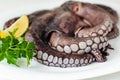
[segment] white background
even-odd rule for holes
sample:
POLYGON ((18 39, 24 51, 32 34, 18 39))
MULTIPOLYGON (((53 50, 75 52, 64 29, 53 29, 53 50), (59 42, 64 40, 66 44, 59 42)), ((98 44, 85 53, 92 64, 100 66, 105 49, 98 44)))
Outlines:
MULTIPOLYGON (((20 9, 24 8, 25 6, 33 4, 34 5, 35 4, 41 3, 43 0, 0 0, 0 12, 9 11, 9 10, 20 9)), ((86 80, 120 80, 120 72, 117 73, 113 73, 113 74, 105 75, 105 76, 97 77, 98 78, 86 79, 86 80)), ((57 0, 46 0, 48 3, 52 1, 53 2, 57 0)), ((10 79, 0 79, 0 80, 10 80, 10 79)), ((119 0, 114 0, 114 1, 118 1, 120 3, 120 1, 119 0)), ((64 2, 65 0, 63 0, 64 2)), ((45 0, 44 0, 45 1, 45 0)))

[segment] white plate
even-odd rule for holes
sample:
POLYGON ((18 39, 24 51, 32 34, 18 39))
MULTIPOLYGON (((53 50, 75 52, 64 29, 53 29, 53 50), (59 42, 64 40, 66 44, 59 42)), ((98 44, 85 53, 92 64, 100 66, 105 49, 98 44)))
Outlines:
MULTIPOLYGON (((11 65, 9 65, 4 61, 0 63, 0 78, 6 78, 12 80, 33 80, 37 79, 50 80, 67 80, 80 79, 84 79, 96 77, 112 73, 120 71, 120 51, 119 47, 120 41, 120 37, 119 37, 115 39, 110 41, 110 42, 115 49, 114 51, 109 51, 110 55, 109 57, 108 55, 108 60, 106 62, 102 63, 94 63, 90 65, 82 67, 74 68, 64 68, 48 67, 38 63, 36 61, 32 60, 31 64, 28 68, 24 66, 19 67, 19 68, 15 66, 11 65)), ((41 3, 36 4, 32 4, 32 8, 31 5, 27 6, 24 6, 24 10, 22 6, 21 9, 16 10, 12 10, 5 12, 0 13, 0 26, 3 26, 4 22, 11 18, 25 14, 27 14, 39 9, 50 9, 54 7, 58 6, 66 0, 57 0, 53 3, 54 2, 49 2, 49 5, 46 1, 42 1, 41 3)), ((116 10, 120 16, 120 11, 119 0, 87 0, 83 0, 89 2, 103 4, 110 6, 116 10)), ((120 25, 119 23, 118 25, 120 25)), ((2 27, 1 28, 2 30, 2 27)))

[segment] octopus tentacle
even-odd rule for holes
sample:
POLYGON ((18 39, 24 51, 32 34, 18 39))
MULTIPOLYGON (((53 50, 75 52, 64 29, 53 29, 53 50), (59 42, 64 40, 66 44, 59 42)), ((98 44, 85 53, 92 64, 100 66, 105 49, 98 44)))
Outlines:
POLYGON ((84 28, 78 31, 78 33, 76 33, 77 38, 78 37, 82 37, 93 36, 105 36, 111 31, 113 27, 111 22, 110 21, 106 21, 106 22, 100 25, 96 26, 92 28, 84 28), (87 31, 87 32, 86 33, 86 31, 87 31))
POLYGON ((91 51, 94 56, 96 57, 96 61, 101 62, 107 61, 106 60, 103 56, 101 52, 98 50, 93 49, 92 51, 91 51))
POLYGON ((54 53, 53 50, 51 54, 50 55, 50 51, 45 52, 39 51, 38 50, 38 55, 37 53, 36 57, 38 61, 39 62, 48 66, 63 67, 77 67, 85 65, 90 64, 94 62, 95 62, 95 58, 90 54, 85 54, 81 56, 76 55, 72 55, 66 56, 68 55, 61 54, 61 57, 58 56, 60 55, 55 54, 57 55, 53 55, 52 53, 54 53))
POLYGON ((53 48, 58 50, 58 51, 67 53, 68 54, 79 54, 88 53, 93 49, 97 49, 97 48, 101 49, 106 47, 107 45, 108 47, 108 43, 106 37, 101 36, 97 37, 93 37, 79 38, 73 38, 65 35, 61 33, 55 32, 54 32, 51 37, 49 42, 51 47, 53 47, 53 48))
POLYGON ((117 12, 111 8, 103 5, 95 4, 97 6, 102 8, 107 11, 110 15, 111 17, 115 22, 113 25, 113 29, 111 30, 112 31, 107 34, 107 38, 110 39, 116 38, 119 34, 119 30, 117 26, 116 25, 117 21, 118 23, 119 18, 117 12))

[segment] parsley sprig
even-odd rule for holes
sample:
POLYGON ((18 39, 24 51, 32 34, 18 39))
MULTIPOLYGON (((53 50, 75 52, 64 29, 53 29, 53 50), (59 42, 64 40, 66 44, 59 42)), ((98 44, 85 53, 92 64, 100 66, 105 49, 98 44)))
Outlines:
POLYGON ((27 67, 30 63, 30 61, 33 57, 34 51, 35 53, 34 48, 34 43, 32 42, 27 42, 24 37, 20 37, 17 39, 14 37, 12 33, 9 34, 12 35, 5 38, 0 39, 0 61, 4 60, 5 58, 7 61, 7 63, 17 65, 15 66, 20 66, 18 62, 18 59, 24 57, 22 58, 26 58, 27 62, 27 67))

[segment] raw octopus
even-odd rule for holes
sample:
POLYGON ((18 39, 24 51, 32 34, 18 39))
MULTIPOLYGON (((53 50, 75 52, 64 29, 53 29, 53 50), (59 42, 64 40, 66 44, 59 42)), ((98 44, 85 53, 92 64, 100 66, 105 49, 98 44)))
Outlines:
MULTIPOLYGON (((118 20, 118 16, 116 11, 106 6, 96 4, 80 2, 76 1, 67 1, 59 7, 52 10, 44 10, 35 12, 29 15, 28 16, 30 20, 30 27, 28 31, 26 32, 25 37, 27 41, 34 41, 35 45, 36 54, 35 57, 37 61, 48 66, 63 67, 77 67, 82 66, 93 63, 94 62, 104 62, 108 59, 105 57, 109 55, 110 54, 106 51, 111 48, 110 43, 109 45, 108 40, 115 38, 119 35, 119 31, 117 27, 118 20)), ((4 29, 8 27, 15 22, 18 18, 14 18, 5 23, 4 29)))

